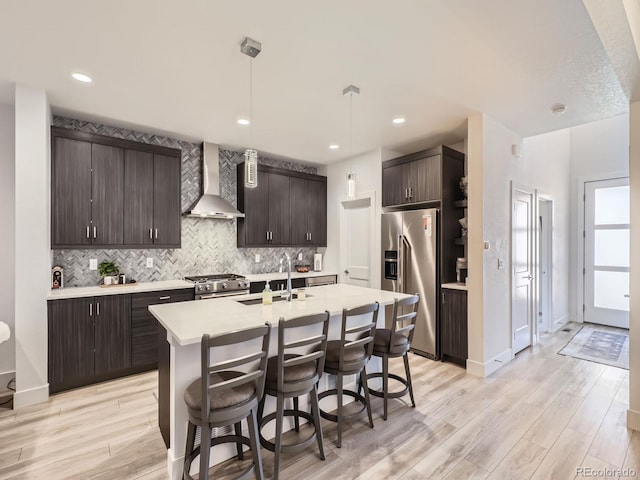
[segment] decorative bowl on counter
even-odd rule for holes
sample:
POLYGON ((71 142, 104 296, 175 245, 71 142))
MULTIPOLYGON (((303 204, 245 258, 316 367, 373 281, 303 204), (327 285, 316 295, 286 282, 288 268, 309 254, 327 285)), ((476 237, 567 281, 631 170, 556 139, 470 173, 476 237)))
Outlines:
POLYGON ((310 271, 311 270, 311 266, 309 265, 296 265, 295 268, 296 272, 302 273, 306 273, 310 271))

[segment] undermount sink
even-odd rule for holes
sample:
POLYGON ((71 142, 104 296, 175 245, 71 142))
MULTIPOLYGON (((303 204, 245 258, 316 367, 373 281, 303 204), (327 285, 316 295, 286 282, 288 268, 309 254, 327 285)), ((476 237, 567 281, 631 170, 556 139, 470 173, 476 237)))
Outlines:
MULTIPOLYGON (((257 305, 262 303, 262 299, 261 297, 259 298, 250 299, 244 300, 237 300, 237 302, 246 305, 257 305)), ((272 299, 272 303, 284 301, 287 300, 283 297, 278 296, 280 295, 274 295, 272 299)), ((297 293, 293 293, 293 300, 297 299, 297 293)), ((306 297, 312 297, 312 295, 306 294, 306 297)))

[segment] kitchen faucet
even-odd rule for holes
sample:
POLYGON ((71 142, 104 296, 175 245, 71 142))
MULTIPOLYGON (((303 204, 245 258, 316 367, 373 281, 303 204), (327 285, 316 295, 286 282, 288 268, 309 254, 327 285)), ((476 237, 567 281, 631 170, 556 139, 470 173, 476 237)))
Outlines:
POLYGON ((286 296, 288 302, 292 300, 292 295, 291 272, 291 258, 289 254, 285 252, 280 256, 280 261, 282 261, 282 257, 285 256, 287 261, 287 289, 285 295, 282 296, 286 296))

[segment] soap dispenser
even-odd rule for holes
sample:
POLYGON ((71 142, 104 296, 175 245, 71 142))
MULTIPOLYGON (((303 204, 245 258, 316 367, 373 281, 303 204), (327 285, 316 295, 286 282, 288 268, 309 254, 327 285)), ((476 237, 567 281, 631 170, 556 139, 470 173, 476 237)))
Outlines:
POLYGON ((265 305, 271 305, 272 303, 272 297, 273 293, 270 287, 270 285, 268 281, 267 281, 264 289, 262 293, 262 304, 265 305))

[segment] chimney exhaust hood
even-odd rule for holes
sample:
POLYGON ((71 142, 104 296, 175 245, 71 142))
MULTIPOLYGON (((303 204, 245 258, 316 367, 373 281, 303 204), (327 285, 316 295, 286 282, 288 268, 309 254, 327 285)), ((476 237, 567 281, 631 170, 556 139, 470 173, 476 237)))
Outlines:
POLYGON ((245 215, 240 212, 227 201, 220 196, 219 152, 218 144, 204 142, 202 152, 203 157, 202 180, 202 186, 203 196, 184 214, 193 217, 224 219, 243 218, 245 215))

